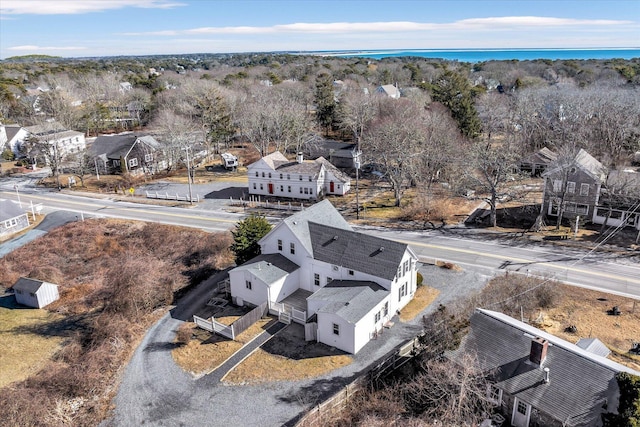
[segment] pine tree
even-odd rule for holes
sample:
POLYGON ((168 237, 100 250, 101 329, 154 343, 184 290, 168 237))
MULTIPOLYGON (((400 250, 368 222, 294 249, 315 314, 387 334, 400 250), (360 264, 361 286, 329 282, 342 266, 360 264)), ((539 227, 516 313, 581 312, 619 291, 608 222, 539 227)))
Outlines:
POLYGON ((336 114, 337 106, 333 90, 333 78, 330 74, 324 73, 317 77, 315 94, 316 112, 316 118, 320 126, 324 128, 327 134, 332 125, 336 122, 335 118, 336 114))
POLYGON ((236 224, 236 228, 232 233, 234 241, 231 247, 236 256, 236 264, 240 265, 260 254, 260 247, 258 244, 259 240, 263 237, 270 231, 272 227, 265 217, 259 215, 253 214, 236 224))
POLYGON ((475 139, 480 135, 482 126, 476 109, 474 103, 470 84, 464 76, 451 70, 446 70, 437 80, 432 87, 433 94, 433 100, 439 102, 448 107, 451 112, 452 116, 457 123, 463 135, 469 138, 475 139))

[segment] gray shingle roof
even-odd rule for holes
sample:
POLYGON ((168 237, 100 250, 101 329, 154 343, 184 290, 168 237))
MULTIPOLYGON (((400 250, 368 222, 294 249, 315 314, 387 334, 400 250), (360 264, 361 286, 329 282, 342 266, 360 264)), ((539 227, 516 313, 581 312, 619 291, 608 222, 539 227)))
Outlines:
POLYGON ((132 145, 136 140, 137 136, 133 134, 127 134, 125 135, 98 136, 93 143, 91 150, 97 156, 105 154, 107 158, 118 159, 126 154, 130 149, 132 145))
POLYGON ((17 203, 10 200, 4 199, 0 199, 0 221, 4 221, 10 219, 18 217, 25 214, 25 211, 19 207, 17 203))
POLYGON ((388 296, 389 292, 380 286, 373 282, 367 281, 348 281, 334 280, 307 298, 307 300, 324 301, 327 303, 317 311, 320 313, 329 313, 337 315, 350 323, 355 323, 368 313, 388 296))
POLYGON ((569 164, 566 163, 566 159, 559 157, 542 176, 549 176, 574 165, 581 169, 595 180, 602 184, 606 181, 607 169, 605 166, 583 149, 580 150, 569 164))
POLYGON ((20 290, 24 292, 34 293, 38 291, 45 282, 40 280, 22 277, 11 287, 15 290, 20 290))
POLYGON ((575 345, 503 314, 487 310, 479 309, 472 315, 470 331, 463 341, 459 349, 449 354, 450 358, 457 359, 464 353, 475 354, 483 370, 489 371, 495 370, 495 385, 508 394, 514 396, 562 422, 568 421, 567 425, 595 425, 600 418, 603 405, 611 394, 610 385, 615 386, 615 373, 622 371, 640 375, 640 373, 600 356, 588 352, 575 345), (532 336, 538 336, 549 341, 546 360, 542 366, 550 369, 550 383, 543 382, 544 374, 542 370, 527 363, 531 346, 532 336))
POLYGON ((248 271, 269 285, 277 280, 287 276, 290 273, 298 269, 299 266, 282 255, 278 253, 276 254, 262 254, 233 269, 236 271, 248 271))
POLYGON ((351 231, 353 229, 328 200, 324 200, 283 220, 283 222, 297 237, 309 253, 313 254, 313 250, 308 223, 313 222, 320 223, 342 229, 351 231))
POLYGON ((407 248, 406 244, 401 243, 349 230, 309 221, 309 227, 314 259, 369 274, 389 280, 393 280, 397 272, 398 267, 407 248))
POLYGON ((335 177, 343 182, 347 182, 351 180, 348 175, 347 175, 336 167, 323 157, 320 157, 315 160, 315 162, 324 165, 325 169, 331 172, 335 177))

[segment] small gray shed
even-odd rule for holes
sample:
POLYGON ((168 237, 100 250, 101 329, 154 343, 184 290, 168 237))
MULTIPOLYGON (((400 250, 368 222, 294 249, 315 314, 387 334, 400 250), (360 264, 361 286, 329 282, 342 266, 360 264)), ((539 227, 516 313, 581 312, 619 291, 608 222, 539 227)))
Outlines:
POLYGON ((35 279, 21 277, 13 286, 14 291, 17 303, 35 308, 42 308, 59 298, 58 285, 51 283, 35 279))

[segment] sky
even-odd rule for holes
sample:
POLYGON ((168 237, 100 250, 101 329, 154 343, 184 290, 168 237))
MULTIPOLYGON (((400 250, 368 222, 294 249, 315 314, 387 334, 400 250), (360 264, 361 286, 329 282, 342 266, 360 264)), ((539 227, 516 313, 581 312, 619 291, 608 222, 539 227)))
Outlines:
POLYGON ((396 49, 541 48, 640 48, 640 0, 605 1, 589 0, 512 0, 492 1, 472 0, 354 1, 328 0, 322 1, 214 0, 0 0, 0 58, 32 54, 74 57, 200 53, 396 49))

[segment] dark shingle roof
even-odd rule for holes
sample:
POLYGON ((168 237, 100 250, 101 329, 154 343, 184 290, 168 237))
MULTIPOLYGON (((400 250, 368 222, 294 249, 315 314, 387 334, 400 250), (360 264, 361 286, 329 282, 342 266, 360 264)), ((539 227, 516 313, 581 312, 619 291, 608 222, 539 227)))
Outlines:
POLYGON ((4 199, 0 199, 0 221, 4 221, 10 219, 18 217, 25 214, 25 211, 19 207, 17 203, 10 200, 4 199))
POLYGON ((571 425, 594 425, 599 420, 603 405, 612 394, 611 385, 615 385, 615 374, 621 370, 638 376, 640 373, 602 357, 588 352, 575 345, 503 314, 487 310, 478 309, 472 316, 470 331, 463 341, 459 349, 449 354, 452 359, 459 359, 464 353, 475 354, 483 370, 490 371, 495 370, 495 382, 497 387, 529 404, 556 419, 571 425), (547 351, 547 357, 542 366, 549 369, 550 383, 544 383, 544 372, 539 368, 528 363, 532 339, 536 336, 548 340, 550 344, 547 351))
POLYGON ((401 243, 345 229, 330 226, 309 221, 309 227, 314 259, 369 274, 389 280, 393 280, 397 272, 398 267, 407 248, 406 244, 401 243))
POLYGON ((138 137, 133 134, 128 134, 124 135, 100 136, 96 138, 92 145, 92 152, 97 156, 105 154, 107 158, 118 159, 126 154, 138 137))
POLYGON ((327 303, 318 310, 319 313, 329 313, 337 315, 342 318, 351 323, 356 323, 386 298, 390 292, 373 282, 367 281, 348 281, 334 280, 306 299, 309 300, 324 301, 327 303))
POLYGON ((15 290, 20 290, 24 292, 34 293, 38 291, 45 282, 40 280, 22 277, 11 287, 15 290))
POLYGON ((274 254, 261 254, 239 266, 234 269, 236 271, 247 270, 266 283, 270 284, 276 280, 286 276, 299 268, 299 266, 282 255, 278 253, 274 254))

